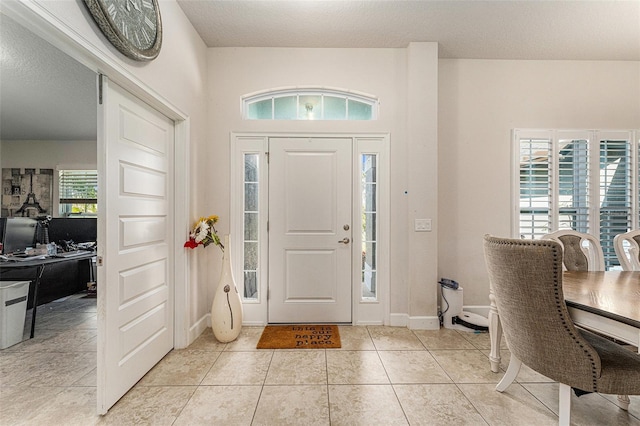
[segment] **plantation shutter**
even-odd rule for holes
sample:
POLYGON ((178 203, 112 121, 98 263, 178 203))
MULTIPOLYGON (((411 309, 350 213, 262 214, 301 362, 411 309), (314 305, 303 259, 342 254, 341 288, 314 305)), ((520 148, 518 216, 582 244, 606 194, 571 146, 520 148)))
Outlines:
POLYGON ((516 132, 515 137, 518 155, 519 189, 519 208, 518 212, 519 220, 518 236, 521 238, 536 239, 550 232, 551 226, 552 189, 551 172, 551 152, 552 142, 551 135, 543 133, 537 134, 527 134, 523 135, 516 132))
POLYGON ((630 135, 625 132, 598 133, 597 142, 599 146, 599 173, 600 239, 604 254, 606 267, 619 265, 614 249, 613 242, 615 235, 626 232, 632 228, 632 193, 633 189, 632 182, 633 174, 630 135))
POLYGON ((572 229, 579 232, 592 234, 596 231, 591 220, 591 210, 593 199, 590 192, 592 189, 589 140, 589 134, 558 132, 556 149, 557 155, 556 165, 558 172, 557 204, 558 208, 558 223, 554 229, 572 229))
POLYGON ((600 240, 605 258, 605 266, 607 270, 620 266, 613 245, 614 236, 638 227, 640 223, 640 185, 638 181, 640 174, 640 132, 621 131, 514 130, 514 149, 517 153, 516 161, 518 196, 515 206, 519 219, 514 225, 513 233, 521 238, 539 238, 545 234, 561 229, 569 229, 593 235, 600 240))

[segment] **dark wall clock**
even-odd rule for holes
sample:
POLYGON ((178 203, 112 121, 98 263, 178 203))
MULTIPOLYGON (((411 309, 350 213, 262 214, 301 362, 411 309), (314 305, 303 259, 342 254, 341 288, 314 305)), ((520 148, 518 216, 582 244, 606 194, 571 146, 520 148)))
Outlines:
POLYGON ((162 23, 157 0, 83 0, 93 18, 109 41, 123 54, 135 60, 142 61, 150 61, 158 56, 162 42, 162 23))

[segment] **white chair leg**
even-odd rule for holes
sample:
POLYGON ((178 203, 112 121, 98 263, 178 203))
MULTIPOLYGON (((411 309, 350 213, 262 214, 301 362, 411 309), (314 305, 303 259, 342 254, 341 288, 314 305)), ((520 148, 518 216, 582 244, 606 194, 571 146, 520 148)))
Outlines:
POLYGON ((571 387, 565 384, 559 383, 559 426, 569 426, 570 424, 571 396, 571 387))
POLYGON ((500 319, 495 301, 495 297, 492 290, 491 285, 489 294, 490 304, 490 308, 488 316, 489 326, 489 331, 491 347, 489 358, 491 371, 498 374, 501 359, 500 352, 500 346, 502 334, 502 329, 500 319))
POLYGON ((617 405, 622 409, 626 411, 628 411, 629 406, 630 402, 630 399, 628 395, 618 395, 617 398, 617 405))
POLYGON ((514 381, 518 374, 522 364, 523 363, 512 354, 511 355, 509 365, 505 374, 499 383, 497 384, 496 389, 498 392, 502 392, 506 390, 509 385, 514 381))

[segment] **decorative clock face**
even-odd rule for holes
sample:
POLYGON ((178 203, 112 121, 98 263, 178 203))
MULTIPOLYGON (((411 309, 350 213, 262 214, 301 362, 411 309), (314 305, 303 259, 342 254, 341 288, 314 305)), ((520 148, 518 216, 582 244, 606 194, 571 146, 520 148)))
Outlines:
POLYGON ((97 24, 110 42, 124 54, 136 60, 152 60, 158 55, 162 40, 162 25, 157 0, 84 0, 84 1, 97 24))

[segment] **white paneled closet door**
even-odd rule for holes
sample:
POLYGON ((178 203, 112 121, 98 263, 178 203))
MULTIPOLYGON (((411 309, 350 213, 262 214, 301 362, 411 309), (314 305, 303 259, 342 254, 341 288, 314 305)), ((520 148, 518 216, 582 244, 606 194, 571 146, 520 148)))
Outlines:
POLYGON ((98 317, 97 412, 103 414, 174 347, 174 295, 172 247, 175 243, 173 232, 173 180, 174 122, 110 81, 103 75, 101 79, 102 101, 98 108, 99 207, 98 234, 99 249, 98 272, 98 317))

